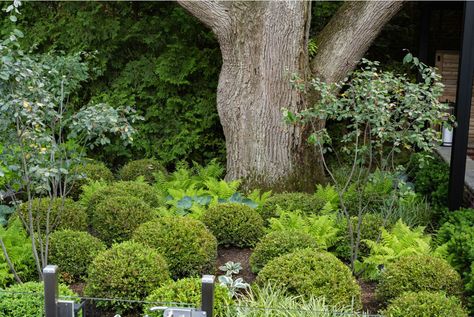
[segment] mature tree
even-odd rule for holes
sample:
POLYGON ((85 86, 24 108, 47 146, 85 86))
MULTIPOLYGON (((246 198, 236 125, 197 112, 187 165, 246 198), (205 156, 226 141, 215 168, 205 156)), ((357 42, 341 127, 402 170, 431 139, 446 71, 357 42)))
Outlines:
POLYGON ((337 12, 318 37, 317 54, 310 64, 307 50, 311 12, 311 1, 217 1, 209 0, 195 1, 177 0, 181 5, 213 31, 219 41, 223 62, 218 85, 217 106, 226 139, 227 155, 227 179, 243 178, 249 186, 271 187, 278 190, 289 189, 312 189, 316 180, 321 179, 322 171, 318 158, 306 141, 308 131, 296 126, 288 126, 283 122, 281 108, 285 107, 293 111, 304 109, 311 100, 290 87, 290 74, 297 73, 304 79, 315 75, 329 82, 340 80, 352 70, 386 23, 403 6, 401 1, 359 2, 346 2, 337 12))

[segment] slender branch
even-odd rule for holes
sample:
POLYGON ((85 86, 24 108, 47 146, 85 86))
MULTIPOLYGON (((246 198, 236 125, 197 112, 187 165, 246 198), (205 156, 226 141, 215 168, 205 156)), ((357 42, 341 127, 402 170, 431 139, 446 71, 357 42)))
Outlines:
POLYGON ((10 259, 4 243, 2 238, 0 236, 0 245, 2 249, 5 259, 10 269, 10 270, 14 276, 14 277, 18 283, 22 284, 22 282, 17 273, 15 269, 13 264, 10 259))

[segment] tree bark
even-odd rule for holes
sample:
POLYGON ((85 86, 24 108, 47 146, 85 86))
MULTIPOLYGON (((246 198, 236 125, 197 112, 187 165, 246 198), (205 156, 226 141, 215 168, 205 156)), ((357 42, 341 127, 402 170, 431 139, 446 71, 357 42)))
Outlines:
POLYGON ((344 3, 327 25, 317 37, 318 50, 316 55, 311 64, 311 68, 313 75, 327 82, 334 82, 342 80, 357 64, 364 55, 383 27, 400 9, 403 5, 403 1, 395 1, 357 1, 344 3))
MULTIPOLYGON (((314 190, 314 184, 323 179, 323 170, 318 155, 306 141, 309 131, 297 126, 286 125, 283 121, 281 108, 297 111, 307 108, 308 102, 303 95, 290 87, 290 74, 297 74, 306 79, 311 74, 307 50, 311 12, 311 1, 228 1, 178 1, 183 7, 213 30, 219 42, 223 61, 217 92, 217 106, 226 139, 227 159, 227 179, 243 179, 248 187, 270 188, 277 191, 292 190, 314 190)), ((312 65, 319 75, 328 80, 336 80, 352 69, 386 22, 400 7, 392 2, 382 3, 352 3, 344 4, 323 32, 319 53, 312 65)))

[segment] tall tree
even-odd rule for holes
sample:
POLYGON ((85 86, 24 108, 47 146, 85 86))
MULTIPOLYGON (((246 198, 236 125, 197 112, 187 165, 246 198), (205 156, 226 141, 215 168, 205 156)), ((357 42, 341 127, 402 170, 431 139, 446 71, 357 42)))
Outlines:
POLYGON ((305 79, 315 75, 329 82, 339 80, 352 70, 384 26, 402 6, 401 1, 359 2, 346 2, 337 12, 318 37, 318 53, 310 64, 308 53, 309 30, 311 13, 311 1, 221 1, 207 0, 197 1, 177 0, 181 5, 213 31, 219 42, 223 62, 220 74, 217 95, 217 106, 226 139, 227 157, 227 179, 243 178, 249 186, 271 187, 278 190, 313 189, 314 182, 322 178, 322 169, 317 156, 306 142, 308 131, 296 126, 286 126, 282 120, 281 107, 294 111, 304 109, 311 101, 290 87, 290 74, 297 73, 305 79))

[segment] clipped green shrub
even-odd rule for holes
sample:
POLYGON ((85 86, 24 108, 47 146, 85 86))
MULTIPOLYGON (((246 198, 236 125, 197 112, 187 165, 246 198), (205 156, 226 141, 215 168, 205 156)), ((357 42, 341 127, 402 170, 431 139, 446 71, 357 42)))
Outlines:
MULTIPOLYGON (((182 303, 191 304, 195 307, 199 307, 201 304, 201 278, 186 278, 175 281, 171 281, 168 283, 153 291, 146 299, 147 302, 156 302, 156 304, 146 304, 142 313, 147 314, 151 317, 155 316, 159 317, 163 316, 161 312, 150 312, 149 309, 154 306, 167 305, 176 305, 173 303, 182 303)), ((225 317, 226 307, 233 304, 233 301, 226 287, 216 284, 214 296, 214 316, 219 317, 225 317)))
MULTIPOLYGON (((36 225, 39 223, 41 231, 45 233, 46 225, 46 219, 48 211, 50 209, 49 224, 50 231, 61 229, 67 229, 85 231, 87 230, 87 214, 85 208, 78 203, 69 198, 65 199, 59 198, 52 200, 48 198, 38 198, 33 200, 32 201, 32 210, 33 222, 36 231, 36 225)), ((20 204, 18 211, 24 219, 28 222, 28 202, 20 204)))
POLYGON ((132 234, 139 225, 153 219, 153 212, 149 205, 138 198, 131 196, 125 195, 123 196, 113 196, 99 203, 94 210, 91 221, 93 233, 108 245, 110 245, 115 242, 121 242, 130 239, 132 234))
POLYGON ((463 308, 459 299, 453 296, 448 296, 441 292, 430 292, 424 291, 422 292, 407 292, 392 301, 388 307, 382 312, 384 316, 391 317, 439 317, 443 316, 456 317, 467 317, 468 315, 467 311, 463 308))
POLYGON ((270 261, 258 274, 257 282, 260 286, 269 283, 276 287, 284 290, 290 295, 300 295, 305 298, 314 297, 325 297, 328 305, 339 305, 348 306, 353 304, 356 309, 361 308, 360 288, 352 274, 349 268, 333 255, 327 252, 320 252, 308 249, 298 250, 292 253, 281 256, 270 261))
MULTIPOLYGON (((0 317, 10 317, 14 316, 23 317, 44 317, 44 287, 43 283, 33 282, 28 282, 26 283, 13 285, 5 289, 5 291, 0 292, 0 317)), ((59 284, 59 296, 75 296, 76 294, 63 284, 59 284)))
POLYGON ((317 249, 318 247, 315 239, 308 234, 299 232, 293 232, 290 234, 285 231, 279 231, 275 232, 272 232, 266 235, 256 246, 250 258, 250 262, 251 268, 254 273, 257 273, 271 260, 282 255, 290 253, 300 249, 308 248, 317 249))
POLYGON ((217 255, 217 240, 202 222, 191 218, 181 217, 164 217, 150 221, 139 226, 133 236, 134 240, 149 246, 155 249, 166 258, 171 273, 175 278, 189 276, 194 276, 212 273, 217 255))
POLYGON ((60 270, 63 281, 70 283, 76 282, 85 279, 87 268, 97 254, 105 250, 105 244, 95 237, 86 232, 69 230, 54 231, 50 236, 48 261, 58 266, 60 270))
POLYGON ((164 205, 164 203, 160 197, 158 191, 148 184, 142 181, 118 181, 110 184, 104 187, 103 186, 99 186, 95 193, 88 193, 85 204, 90 215, 91 215, 98 204, 106 200, 110 200, 114 197, 131 196, 137 198, 146 203, 151 207, 158 207, 164 205))
POLYGON ((233 203, 229 204, 219 204, 212 206, 206 210, 203 216, 203 221, 204 223, 214 235, 220 245, 242 247, 251 247, 255 245, 263 234, 264 232, 263 221, 260 215, 253 209, 245 205, 233 203))
POLYGON ((161 164, 161 163, 154 159, 141 159, 139 160, 131 161, 126 164, 120 169, 119 174, 120 179, 126 181, 134 181, 139 177, 143 177, 147 183, 152 184, 155 180, 154 173, 161 172, 166 172, 165 168, 161 164))
POLYGON ((68 194, 73 199, 77 200, 82 192, 82 186, 86 184, 90 181, 98 181, 111 182, 114 180, 114 176, 110 170, 103 162, 92 160, 88 160, 82 165, 78 165, 73 168, 70 173, 73 175, 77 175, 77 179, 75 179, 70 188, 68 194))
MULTIPOLYGON (((142 300, 154 290, 168 281, 170 277, 166 262, 162 256, 153 249, 137 242, 129 241, 113 245, 111 249, 102 252, 98 254, 89 267, 88 271, 88 275, 84 292, 86 296, 90 296, 104 298, 117 298, 135 300, 142 300)), ((96 303, 99 307, 112 308, 118 313, 122 313, 125 311, 138 308, 137 304, 115 301, 100 301, 96 303)))
POLYGON ((394 262, 387 264, 381 275, 380 281, 377 290, 377 295, 380 299, 385 301, 395 298, 405 292, 411 291, 415 292, 424 291, 443 291, 450 295, 460 295, 462 291, 462 285, 460 276, 445 260, 427 255, 413 255, 400 258, 394 262))
POLYGON ((278 205, 282 210, 289 211, 294 211, 298 210, 307 215, 313 214, 317 214, 321 210, 325 204, 325 201, 318 196, 312 195, 307 193, 293 192, 291 193, 286 193, 276 194, 268 198, 261 208, 260 213, 265 222, 270 218, 277 217, 279 216, 277 209, 278 205))

